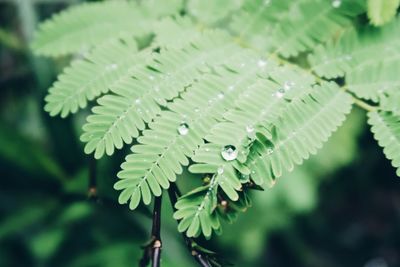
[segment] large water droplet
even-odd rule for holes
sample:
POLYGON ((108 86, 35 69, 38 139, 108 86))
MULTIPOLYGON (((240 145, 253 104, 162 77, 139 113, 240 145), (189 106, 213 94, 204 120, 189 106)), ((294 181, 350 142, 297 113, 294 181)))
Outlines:
POLYGON ((178 127, 178 133, 181 135, 187 135, 189 131, 189 127, 188 124, 183 122, 184 123, 181 123, 178 127))
POLYGON ((236 159, 238 155, 238 151, 235 146, 231 145, 228 145, 222 148, 224 149, 221 150, 221 154, 223 158, 227 161, 231 161, 236 159))
POLYGON ((341 0, 332 0, 332 6, 335 8, 339 8, 341 6, 342 2, 341 0))

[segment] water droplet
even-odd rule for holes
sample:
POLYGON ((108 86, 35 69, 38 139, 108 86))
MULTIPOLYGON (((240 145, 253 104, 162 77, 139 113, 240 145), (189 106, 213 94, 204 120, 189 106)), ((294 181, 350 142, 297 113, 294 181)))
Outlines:
POLYGON ((283 85, 283 87, 284 91, 288 91, 289 90, 294 86, 294 82, 292 81, 285 81, 283 85))
POLYGON ((136 98, 135 103, 139 105, 141 102, 141 100, 139 99, 137 99, 136 98))
POLYGON ((189 131, 189 127, 188 124, 183 122, 184 123, 181 123, 178 127, 178 133, 181 135, 187 135, 189 131))
POLYGON ((273 149, 269 149, 271 148, 267 149, 267 154, 269 155, 273 153, 274 152, 273 149))
POLYGON ((228 86, 228 90, 230 91, 234 90, 235 87, 233 85, 229 85, 231 86, 228 86))
POLYGON ((194 110, 196 113, 200 111, 200 109, 196 107, 194 110))
POLYGON ((116 70, 118 67, 118 65, 114 63, 115 64, 111 64, 106 67, 106 69, 111 71, 112 70, 116 70))
POLYGON ((231 161, 236 159, 238 155, 238 151, 235 146, 231 145, 228 145, 222 148, 224 149, 221 150, 221 154, 223 158, 227 161, 231 161))
POLYGON ((265 67, 267 65, 267 61, 266 61, 262 59, 260 59, 259 61, 258 59, 257 65, 261 68, 265 67))
POLYGON ((335 8, 339 8, 341 6, 342 2, 341 0, 333 0, 332 2, 332 6, 335 8))
POLYGON ((217 96, 219 99, 223 99, 224 97, 224 93, 220 92, 217 96))
POLYGON ((224 169, 222 166, 218 168, 217 173, 221 175, 222 174, 224 173, 224 169))
POLYGON ((248 125, 247 127, 246 125, 246 130, 248 138, 254 140, 256 137, 255 133, 255 129, 254 126, 250 125, 248 125))
POLYGON ((156 78, 152 75, 151 75, 147 77, 151 80, 154 80, 156 78))
POLYGON ((242 174, 241 177, 241 179, 245 181, 249 180, 249 175, 242 174))
POLYGON ((247 133, 253 133, 255 129, 254 128, 252 125, 248 125, 247 127, 246 125, 246 129, 247 133))
POLYGON ((286 91, 282 88, 280 88, 275 94, 276 97, 278 98, 282 98, 284 96, 285 92, 286 91))

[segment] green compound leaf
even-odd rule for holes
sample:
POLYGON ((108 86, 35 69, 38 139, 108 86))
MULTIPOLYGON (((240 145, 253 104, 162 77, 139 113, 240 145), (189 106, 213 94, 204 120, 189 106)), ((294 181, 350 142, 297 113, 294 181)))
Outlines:
POLYGON ((371 130, 374 134, 375 139, 377 140, 379 145, 383 148, 383 151, 387 158, 392 161, 393 167, 397 168, 396 174, 400 177, 400 121, 400 117, 389 112, 377 111, 379 112, 371 112, 367 114, 369 118, 368 122, 371 126, 371 130))
POLYGON ((391 21, 395 16, 398 8, 400 4, 400 0, 368 0, 368 11, 367 13, 370 20, 373 25, 377 26, 381 26, 391 21))

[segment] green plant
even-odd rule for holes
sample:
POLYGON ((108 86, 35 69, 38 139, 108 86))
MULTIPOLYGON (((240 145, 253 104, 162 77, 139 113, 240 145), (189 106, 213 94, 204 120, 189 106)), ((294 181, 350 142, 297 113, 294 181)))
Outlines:
POLYGON ((273 186, 278 178, 313 155, 344 121, 354 105, 367 111, 372 131, 400 176, 399 75, 400 21, 395 17, 398 1, 386 6, 385 1, 355 1, 225 0, 207 2, 199 0, 109 2, 84 4, 65 11, 42 24, 32 45, 37 54, 51 56, 76 55, 77 59, 62 73, 49 91, 45 108, 51 115, 65 117, 87 106, 89 101, 98 100, 82 129, 81 140, 86 143, 84 151, 98 159, 132 143, 131 151, 122 165, 114 188, 121 191, 118 201, 134 209, 142 202, 147 205, 155 198, 152 238, 141 262, 144 267, 152 258, 153 266, 158 266, 160 258, 160 208, 163 191, 167 190, 175 211, 174 218, 179 221, 178 230, 184 233, 186 242, 193 255, 202 266, 218 266, 222 264, 212 252, 198 246, 194 239, 202 234, 208 239, 213 232, 221 233, 221 219, 230 221, 251 205, 249 190, 273 186), (193 190, 181 195, 176 183, 190 176, 199 181, 193 190), (364 24, 367 8, 372 24, 385 26, 378 28, 364 24), (382 12, 375 12, 378 6, 382 12))

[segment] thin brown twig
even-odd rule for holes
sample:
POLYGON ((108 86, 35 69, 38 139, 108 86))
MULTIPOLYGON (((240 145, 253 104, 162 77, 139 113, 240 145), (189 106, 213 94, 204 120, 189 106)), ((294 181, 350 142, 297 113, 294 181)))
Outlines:
POLYGON ((160 267, 161 249, 162 246, 160 230, 161 232, 161 213, 162 195, 158 197, 155 197, 155 201, 153 215, 152 237, 154 241, 152 245, 152 267, 160 267))
POLYGON ((144 248, 143 255, 139 262, 139 267, 144 267, 148 266, 151 260, 152 267, 160 267, 161 251, 162 245, 161 236, 160 231, 161 233, 161 212, 162 196, 155 197, 153 212, 152 228, 151 233, 151 237, 150 241, 144 248))

